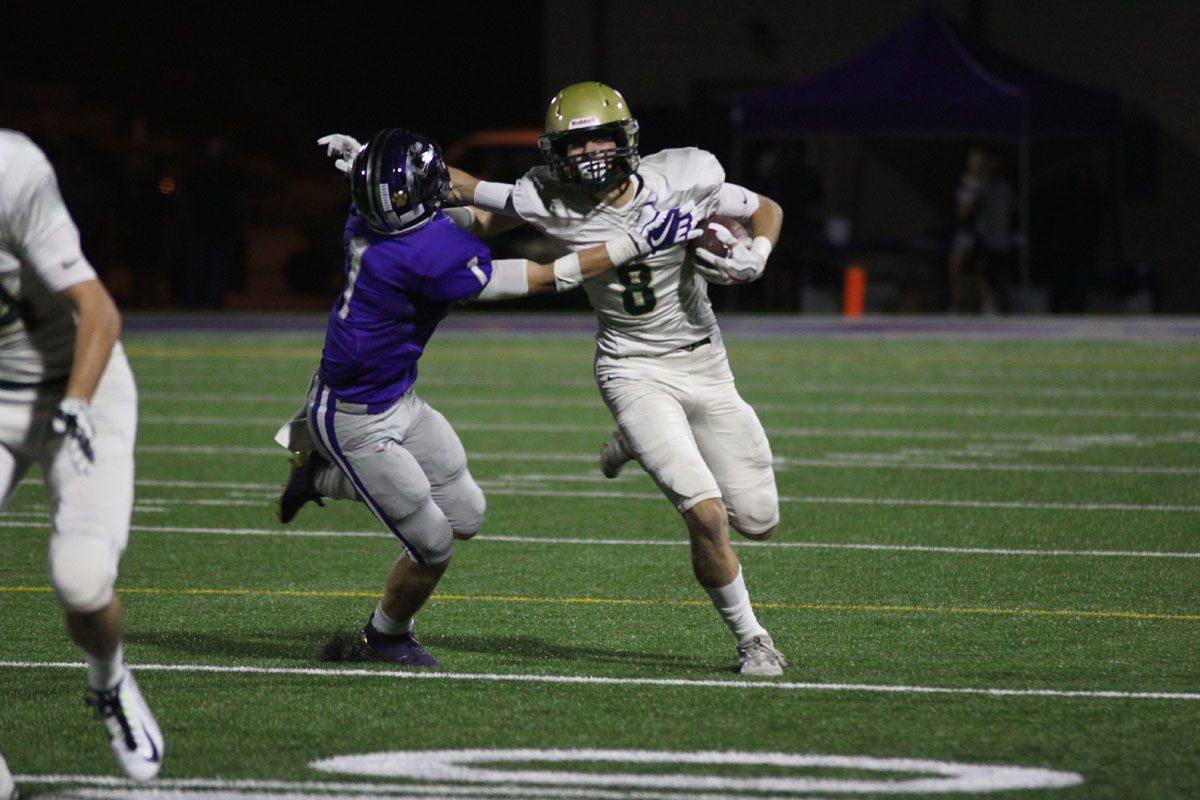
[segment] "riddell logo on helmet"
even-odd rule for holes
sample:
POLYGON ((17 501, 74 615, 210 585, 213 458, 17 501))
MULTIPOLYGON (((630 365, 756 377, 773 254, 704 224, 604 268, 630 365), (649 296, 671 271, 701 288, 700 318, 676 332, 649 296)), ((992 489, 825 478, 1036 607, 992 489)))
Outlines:
POLYGON ((596 126, 600 124, 600 119, 596 116, 587 116, 570 120, 568 124, 568 129, 574 129, 584 127, 596 126))

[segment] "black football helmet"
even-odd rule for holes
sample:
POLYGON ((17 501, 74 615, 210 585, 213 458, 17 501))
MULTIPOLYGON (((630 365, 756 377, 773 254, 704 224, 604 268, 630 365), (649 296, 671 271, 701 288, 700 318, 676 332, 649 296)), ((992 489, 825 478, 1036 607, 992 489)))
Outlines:
POLYGON ((387 234, 405 233, 424 225, 442 206, 451 191, 451 180, 439 146, 428 137, 400 128, 391 128, 376 132, 356 156, 350 173, 351 195, 356 209, 374 230, 387 234))

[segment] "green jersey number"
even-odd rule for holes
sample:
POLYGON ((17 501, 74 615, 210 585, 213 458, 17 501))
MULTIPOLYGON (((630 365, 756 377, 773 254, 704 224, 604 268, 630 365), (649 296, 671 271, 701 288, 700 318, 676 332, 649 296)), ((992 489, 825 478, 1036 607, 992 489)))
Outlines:
POLYGON ((650 312, 656 307, 657 299, 650 286, 652 274, 649 266, 639 264, 623 265, 617 269, 618 280, 625 287, 622 293, 623 308, 631 315, 643 315, 650 312))

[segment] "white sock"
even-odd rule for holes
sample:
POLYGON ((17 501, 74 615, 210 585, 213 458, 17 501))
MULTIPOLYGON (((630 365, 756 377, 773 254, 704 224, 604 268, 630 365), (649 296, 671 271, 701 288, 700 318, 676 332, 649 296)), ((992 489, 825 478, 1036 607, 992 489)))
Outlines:
POLYGON ((743 577, 740 565, 738 575, 731 583, 723 587, 706 589, 716 609, 732 632, 740 645, 756 636, 767 635, 766 630, 757 621, 743 577))
POLYGON ((84 651, 85 658, 88 668, 88 684, 90 688, 101 691, 112 690, 124 677, 126 672, 123 660, 123 647, 119 644, 109 658, 100 658, 84 651))
POLYGON ((406 620, 396 620, 384 611, 381 603, 378 604, 371 621, 374 628, 381 633, 394 636, 413 631, 413 621, 411 617, 406 620))
POLYGON ((358 495, 348 477, 336 466, 331 464, 319 468, 314 471, 313 478, 314 487, 321 496, 337 500, 359 500, 358 495))

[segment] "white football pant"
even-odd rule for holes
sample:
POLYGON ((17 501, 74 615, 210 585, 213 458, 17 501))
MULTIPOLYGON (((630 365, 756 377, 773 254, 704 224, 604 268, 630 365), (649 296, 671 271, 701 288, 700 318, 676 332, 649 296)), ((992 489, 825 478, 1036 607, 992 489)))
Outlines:
POLYGON ((86 477, 77 473, 63 437, 51 431, 52 416, 63 395, 63 384, 53 389, 0 389, 0 484, 5 505, 31 465, 39 462, 43 472, 44 492, 51 519, 49 555, 52 584, 59 599, 70 612, 89 613, 103 609, 112 601, 120 557, 127 545, 134 490, 134 448, 136 432, 137 402, 135 382, 122 348, 116 344, 92 400, 90 415, 97 433, 93 442, 95 465, 86 477))
POLYGON ((681 514, 705 499, 723 497, 732 525, 748 536, 761 536, 778 524, 779 508, 770 446, 764 430, 752 407, 739 396, 723 345, 718 341, 657 356, 612 357, 597 353, 594 372, 602 396, 639 462, 681 514))

